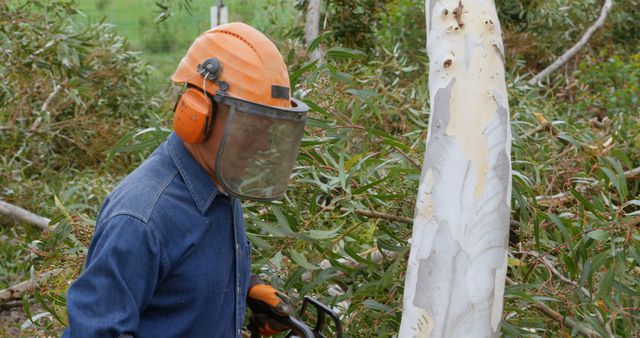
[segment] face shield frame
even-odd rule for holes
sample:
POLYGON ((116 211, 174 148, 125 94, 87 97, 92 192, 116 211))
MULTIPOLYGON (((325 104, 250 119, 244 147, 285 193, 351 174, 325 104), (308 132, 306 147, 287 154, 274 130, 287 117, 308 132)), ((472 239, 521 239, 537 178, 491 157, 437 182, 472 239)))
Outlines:
MULTIPOLYGON (((218 91, 214 97, 216 104, 228 105, 228 112, 220 145, 215 158, 216 168, 216 178, 226 193, 238 198, 256 201, 271 201, 282 198, 286 192, 289 178, 295 165, 295 159, 299 151, 301 140, 304 134, 304 128, 306 124, 306 119, 309 108, 305 103, 294 98, 290 98, 291 108, 269 106, 230 96, 225 91, 218 91), (282 188, 282 193, 268 197, 259 197, 245 194, 232 187, 224 176, 222 165, 223 161, 223 156, 233 128, 232 125, 238 114, 248 114, 252 116, 277 122, 282 121, 295 124, 299 124, 301 129, 300 137, 295 148, 295 155, 290 164, 290 168, 286 174, 286 183, 282 188)), ((235 186, 240 187, 242 183, 235 186)))

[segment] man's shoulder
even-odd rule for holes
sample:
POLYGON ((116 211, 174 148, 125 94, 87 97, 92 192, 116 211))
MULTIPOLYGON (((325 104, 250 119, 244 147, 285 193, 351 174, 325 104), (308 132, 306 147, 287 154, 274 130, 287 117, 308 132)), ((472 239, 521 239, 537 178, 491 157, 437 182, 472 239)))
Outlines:
POLYGON ((140 219, 142 222, 147 223, 160 197, 174 180, 178 173, 178 169, 172 159, 167 152, 163 143, 158 149, 138 167, 122 180, 118 186, 109 194, 102 207, 99 217, 101 221, 105 221, 109 218, 119 215, 128 215, 140 219))

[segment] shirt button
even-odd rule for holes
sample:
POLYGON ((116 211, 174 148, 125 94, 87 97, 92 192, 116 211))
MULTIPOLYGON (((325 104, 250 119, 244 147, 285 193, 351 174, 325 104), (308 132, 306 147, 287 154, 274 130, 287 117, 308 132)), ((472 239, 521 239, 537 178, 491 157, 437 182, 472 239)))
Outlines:
POLYGON ((238 287, 236 288, 238 295, 240 292, 240 288, 238 287))
POLYGON ((239 248, 239 244, 237 243, 235 245, 237 251, 239 248))

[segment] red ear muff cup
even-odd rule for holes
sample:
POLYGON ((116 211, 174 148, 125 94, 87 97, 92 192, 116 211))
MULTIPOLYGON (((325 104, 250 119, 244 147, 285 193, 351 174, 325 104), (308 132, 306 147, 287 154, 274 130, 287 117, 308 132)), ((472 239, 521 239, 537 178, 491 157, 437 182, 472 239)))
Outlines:
POLYGON ((202 90, 192 88, 188 88, 181 96, 178 101, 174 110, 174 128, 177 135, 185 142, 191 144, 195 144, 202 143, 206 138, 212 121, 213 109, 213 105, 208 96, 204 94, 202 90))

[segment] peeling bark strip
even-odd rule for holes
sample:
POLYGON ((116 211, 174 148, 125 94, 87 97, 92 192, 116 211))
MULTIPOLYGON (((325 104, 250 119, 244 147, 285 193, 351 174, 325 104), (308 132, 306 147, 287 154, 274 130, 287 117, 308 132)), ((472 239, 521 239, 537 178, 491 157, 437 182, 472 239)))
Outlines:
POLYGON ((429 84, 431 107, 427 145, 416 204, 413 232, 405 285, 403 313, 399 337, 490 337, 499 335, 506 267, 511 185, 509 112, 504 74, 502 37, 494 3, 489 0, 426 0, 427 44, 430 63, 429 84))

